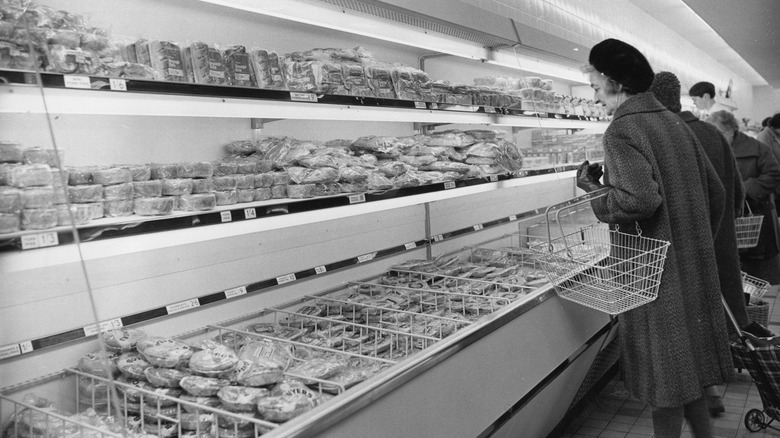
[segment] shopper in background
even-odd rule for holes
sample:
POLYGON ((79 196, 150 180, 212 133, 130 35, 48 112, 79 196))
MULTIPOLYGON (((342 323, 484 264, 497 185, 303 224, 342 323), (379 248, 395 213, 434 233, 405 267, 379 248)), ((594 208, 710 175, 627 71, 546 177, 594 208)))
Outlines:
POLYGON ((619 226, 621 232, 634 232, 637 225, 644 236, 671 242, 656 300, 621 314, 620 323, 621 368, 627 389, 636 397, 653 407, 653 426, 656 437, 680 437, 684 417, 687 418, 696 437, 708 437, 712 434, 703 388, 727 382, 734 374, 720 295, 713 238, 720 225, 725 199, 725 190, 693 134, 678 117, 663 107, 648 90, 655 76, 645 57, 634 46, 610 38, 594 46, 590 53, 588 72, 596 100, 604 104, 613 118, 603 137, 605 158, 603 186, 597 179, 599 169, 585 161, 578 172, 577 185, 588 192, 604 187, 607 195, 591 201, 593 210, 599 220, 619 226))
MULTIPOLYGON (((776 160, 780 163, 780 113, 778 113, 768 119, 763 129, 759 132, 755 138, 770 147, 771 150, 776 160)), ((780 196, 780 192, 776 192, 775 196, 776 200, 780 196)))
POLYGON ((693 101, 696 107, 699 111, 699 115, 701 119, 706 119, 707 116, 717 111, 726 110, 728 111, 729 109, 715 100, 716 94, 714 84, 704 81, 694 84, 689 90, 689 94, 693 101))
POLYGON ((711 114, 707 121, 715 125, 721 132, 732 147, 746 192, 747 203, 753 214, 764 216, 757 247, 740 250, 740 258, 742 265, 742 270, 749 274, 768 281, 771 285, 780 284, 780 246, 777 213, 774 200, 775 194, 780 186, 780 166, 768 146, 740 132, 738 122, 730 112, 720 111, 711 114))
MULTIPOLYGON (((702 121, 689 111, 681 111, 681 86, 678 77, 670 72, 657 72, 651 90, 658 101, 669 110, 679 116, 694 133, 719 177, 726 191, 725 209, 720 229, 714 237, 715 251, 721 292, 742 330, 760 337, 770 337, 774 334, 758 323, 750 321, 746 308, 736 236, 735 217, 741 214, 744 204, 745 192, 731 147, 722 134, 711 124, 702 121)), ((709 411, 712 416, 717 416, 725 411, 718 386, 705 387, 706 398, 709 411)))

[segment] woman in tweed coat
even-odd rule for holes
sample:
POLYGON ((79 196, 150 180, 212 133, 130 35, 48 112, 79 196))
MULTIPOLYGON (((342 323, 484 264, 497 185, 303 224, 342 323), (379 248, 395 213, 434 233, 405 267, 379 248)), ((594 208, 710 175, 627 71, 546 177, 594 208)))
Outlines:
POLYGON ((672 242, 667 254, 657 300, 620 315, 621 368, 626 386, 633 395, 653 407, 653 424, 656 437, 680 437, 683 415, 688 419, 696 437, 711 437, 711 428, 703 393, 703 387, 725 383, 734 374, 719 289, 713 238, 719 227, 725 203, 725 191, 694 135, 681 119, 662 106, 648 90, 653 80, 653 73, 645 57, 633 47, 618 40, 608 39, 596 45, 591 51, 589 73, 596 100, 603 103, 614 117, 603 138, 605 154, 604 187, 597 180, 600 170, 583 163, 577 177, 579 187, 589 191, 605 187, 608 194, 591 202, 598 220, 620 226, 621 231, 633 232, 637 223, 644 236, 672 242))

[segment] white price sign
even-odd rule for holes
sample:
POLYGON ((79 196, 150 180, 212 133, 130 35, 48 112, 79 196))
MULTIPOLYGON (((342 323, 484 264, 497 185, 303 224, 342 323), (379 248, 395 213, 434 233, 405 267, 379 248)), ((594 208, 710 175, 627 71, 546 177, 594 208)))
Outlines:
POLYGON ((448 181, 444 183, 444 189, 452 189, 456 187, 456 183, 453 181, 448 181))
POLYGON ((109 81, 110 89, 114 91, 127 91, 126 79, 112 78, 110 78, 109 81))
POLYGON ((121 328, 123 325, 121 319, 117 318, 112 320, 100 322, 100 323, 87 326, 83 328, 86 337, 97 335, 99 333, 104 332, 110 330, 121 328))
POLYGON ((473 228, 476 231, 482 230, 484 228, 482 224, 476 224, 478 225, 474 225, 473 228))
POLYGON ((417 102, 416 100, 415 104, 415 108, 420 109, 425 109, 427 108, 425 102, 417 102))
POLYGON ((430 108, 433 109, 438 109, 438 104, 434 102, 430 104, 430 108))
POLYGON ((490 180, 488 181, 494 182, 498 181, 498 176, 496 175, 489 175, 488 179, 490 180))
POLYGON ((290 97, 292 101, 309 102, 317 102, 318 100, 316 94, 308 93, 295 92, 291 92, 290 97))
POLYGON ((0 360, 9 358, 17 356, 21 354, 20 344, 13 344, 0 348, 0 360))
POLYGON ((511 215, 509 218, 510 221, 516 221, 518 219, 517 216, 518 215, 511 215))
POLYGON ((373 260, 376 254, 377 253, 368 253, 370 254, 365 254, 357 257, 357 259, 358 263, 362 263, 367 262, 373 260))
POLYGON ((409 242, 411 243, 406 243, 405 246, 406 250, 410 250, 416 248, 417 246, 415 242, 409 242))
POLYGON ((253 219, 257 217, 256 210, 255 208, 246 208, 245 210, 244 208, 244 213, 245 219, 253 219))
POLYGON ((279 285, 280 285, 295 281, 296 277, 294 273, 284 275, 276 278, 278 286, 279 285))
POLYGON ((325 266, 318 266, 316 267, 315 268, 315 272, 318 276, 319 275, 324 273, 328 271, 327 270, 325 266))
POLYGON ((20 343, 19 346, 21 353, 24 354, 32 352, 34 348, 31 341, 27 341, 20 343))
POLYGON ((443 240, 444 238, 442 234, 438 234, 440 235, 433 236, 433 238, 434 242, 438 242, 443 240))
POLYGON ((496 113, 496 111, 495 107, 491 106, 484 106, 484 111, 487 113, 496 113))
POLYGON ((248 292, 247 291, 245 286, 241 286, 239 287, 227 290, 224 292, 226 296, 227 299, 233 298, 239 296, 244 295, 248 292))
POLYGON ((198 298, 189 300, 167 306, 166 307, 167 312, 169 315, 192 309, 200 306, 198 298))
POLYGON ((57 232, 48 232, 42 233, 22 236, 22 242, 21 240, 23 250, 47 247, 52 246, 56 246, 59 244, 57 232))
POLYGON ((221 217, 221 222, 231 222, 232 220, 232 213, 229 211, 224 211, 220 213, 221 217))
POLYGON ((80 76, 64 75, 64 84, 66 88, 70 88, 89 89, 91 88, 90 77, 80 76))
POLYGON ((362 203, 366 202, 366 199, 365 194, 361 193, 362 194, 350 195, 349 198, 349 203, 351 204, 362 203))

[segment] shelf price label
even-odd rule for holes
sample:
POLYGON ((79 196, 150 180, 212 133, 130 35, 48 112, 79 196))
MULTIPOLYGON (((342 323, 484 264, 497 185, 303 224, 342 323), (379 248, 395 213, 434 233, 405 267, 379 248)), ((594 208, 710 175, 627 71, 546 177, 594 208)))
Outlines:
POLYGON ((518 219, 517 215, 511 215, 509 218, 510 221, 516 221, 518 219))
POLYGON ((58 236, 56 232, 48 232, 42 233, 22 236, 21 244, 23 250, 55 246, 59 245, 58 236))
POLYGON ((417 247, 416 242, 405 243, 405 248, 406 250, 410 250, 415 248, 417 247))
POLYGON ((439 109, 438 104, 436 102, 432 102, 431 104, 430 102, 430 109, 439 109))
POLYGON ((221 218, 221 222, 225 223, 226 222, 231 222, 232 220, 232 212, 230 211, 224 211, 220 213, 221 218))
POLYGON ((365 254, 357 257, 357 259, 358 263, 362 263, 370 261, 374 259, 376 254, 377 253, 368 253, 370 254, 365 254))
POLYGON ((64 84, 66 88, 89 89, 91 88, 90 79, 89 77, 83 76, 64 75, 63 80, 64 78, 64 84))
POLYGON ((496 108, 492 106, 483 106, 485 113, 492 113, 492 114, 496 113, 496 108))
POLYGON ((84 332, 87 337, 96 335, 102 332, 115 329, 121 328, 123 325, 121 319, 117 318, 112 320, 100 322, 100 323, 87 326, 83 328, 84 332))
POLYGON ((483 229, 484 228, 482 224, 476 224, 478 225, 474 225, 473 228, 475 231, 479 231, 483 229))
POLYGON ((438 234, 438 235, 433 236, 433 240, 434 242, 438 242, 444 240, 444 236, 442 234, 438 234))
POLYGON ((17 356, 22 354, 20 344, 12 344, 4 347, 0 347, 0 360, 9 358, 17 356))
POLYGON ((426 103, 424 102, 415 101, 415 108, 420 109, 427 109, 426 103))
POLYGON ((317 95, 312 93, 290 92, 290 97, 292 101, 307 102, 314 102, 314 103, 318 102, 317 95))
POLYGON ((276 278, 278 286, 279 285, 280 285, 292 282, 296 280, 297 279, 295 273, 291 273, 286 275, 280 276, 276 278))
POLYGON ((444 182, 444 189, 452 189, 456 187, 456 183, 453 181, 446 181, 448 182, 444 182))
POLYGON ((315 273, 318 275, 323 274, 327 272, 327 270, 325 266, 319 266, 315 267, 315 273))
POLYGON ((21 353, 24 354, 32 352, 34 348, 31 341, 27 341, 20 343, 19 346, 21 353))
POLYGON ((240 286, 240 287, 229 289, 225 291, 224 292, 227 299, 235 298, 236 297, 247 294, 247 291, 245 286, 240 286))
POLYGON ((352 195, 348 196, 350 205, 351 204, 362 203, 366 202, 366 198, 364 193, 359 193, 361 194, 352 195))
POLYGON ((110 90, 115 91, 127 91, 126 79, 114 78, 110 78, 109 80, 110 90))
POLYGON ((256 210, 255 208, 248 208, 244 209, 244 215, 245 219, 253 219, 257 217, 256 210))
POLYGON ((195 308, 200 306, 199 300, 197 298, 166 306, 167 313, 170 315, 195 308))

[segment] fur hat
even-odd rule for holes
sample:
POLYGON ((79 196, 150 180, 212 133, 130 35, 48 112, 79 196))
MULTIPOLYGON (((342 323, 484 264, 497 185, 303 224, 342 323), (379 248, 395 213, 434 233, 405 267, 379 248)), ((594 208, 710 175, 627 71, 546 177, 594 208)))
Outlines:
POLYGON ((607 39, 593 46, 589 55, 589 63, 599 72, 614 80, 634 93, 646 92, 652 84, 654 73, 645 56, 634 47, 622 41, 615 39, 607 39))
POLYGON ((676 75, 670 72, 663 71, 655 74, 650 90, 659 102, 663 105, 670 111, 678 114, 681 110, 681 103, 680 99, 681 93, 681 85, 676 75))

